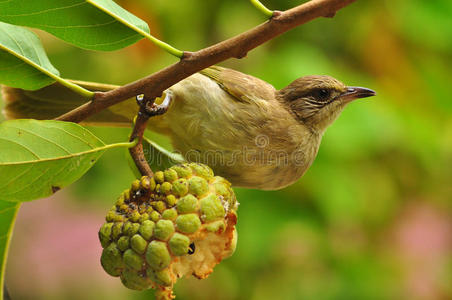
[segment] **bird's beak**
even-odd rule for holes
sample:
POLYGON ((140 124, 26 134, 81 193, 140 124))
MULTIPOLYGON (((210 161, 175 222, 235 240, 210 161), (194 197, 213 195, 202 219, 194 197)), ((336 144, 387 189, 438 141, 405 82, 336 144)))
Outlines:
POLYGON ((347 90, 339 96, 340 99, 344 101, 349 102, 356 99, 368 97, 377 95, 376 94, 376 92, 370 89, 361 87, 347 87, 347 90))

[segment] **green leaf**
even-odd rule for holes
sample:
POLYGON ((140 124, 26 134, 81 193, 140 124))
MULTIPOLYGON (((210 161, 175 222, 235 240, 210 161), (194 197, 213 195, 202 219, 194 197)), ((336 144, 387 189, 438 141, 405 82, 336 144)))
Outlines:
POLYGON ((0 200, 13 201, 26 201, 48 196, 79 179, 98 159, 106 149, 123 146, 130 147, 134 143, 122 143, 106 145, 89 131, 78 124, 68 122, 27 120, 13 120, 0 123, 0 175, 0 200))
MULTIPOLYGON (((171 152, 167 150, 143 136, 143 152, 148 163, 152 170, 154 171, 164 170, 174 165, 186 162, 186 161, 181 154, 175 152, 171 152)), ((130 155, 127 155, 129 164, 130 167, 137 178, 142 177, 136 166, 133 160, 130 155)))
POLYGON ((53 66, 50 62, 42 46, 38 37, 33 33, 24 28, 0 22, 0 83, 13 87, 31 90, 35 90, 51 84, 55 81, 53 76, 58 76, 59 72, 53 66))
POLYGON ((114 2, 110 0, 37 0, 33 1, 13 0, 7 1, 0 1, 0 20, 5 22, 32 27, 39 28, 48 32, 67 42, 86 49, 110 51, 119 49, 134 43, 143 38, 142 32, 149 33, 148 25, 143 21, 122 8, 114 2))
POLYGON ((4 282, 5 270, 8 253, 9 244, 12 236, 12 232, 18 209, 19 209, 20 205, 19 203, 0 201, 0 288, 0 299, 4 299, 4 282))

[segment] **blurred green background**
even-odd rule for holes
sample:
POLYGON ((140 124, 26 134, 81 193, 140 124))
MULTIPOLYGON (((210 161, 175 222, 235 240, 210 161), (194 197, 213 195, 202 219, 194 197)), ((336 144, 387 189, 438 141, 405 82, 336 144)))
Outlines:
MULTIPOLYGON (((338 12, 333 19, 316 19, 252 51, 244 59, 227 61, 222 64, 259 77, 280 88, 304 74, 329 74, 350 85, 367 86, 377 91, 378 96, 352 103, 326 132, 317 159, 304 177, 292 186, 277 192, 235 189, 240 203, 238 225, 239 240, 236 253, 216 267, 213 274, 206 280, 180 279, 175 288, 178 299, 452 299, 452 30, 452 2, 448 0, 425 1, 421 0, 368 0, 358 1, 338 12)), ((105 214, 121 191, 128 187, 133 177, 122 150, 111 150, 76 184, 50 198, 23 204, 19 213, 7 267, 6 282, 13 299, 152 299, 152 291, 136 292, 124 288, 119 281, 103 272, 99 262, 101 248, 96 236, 105 214)), ((264 17, 246 1, 226 0, 182 0, 124 1, 118 3, 148 22, 154 34, 180 49, 196 50, 235 35, 264 21, 264 17)), ((51 60, 66 78, 122 84, 135 80, 177 61, 145 40, 119 51, 109 53, 85 51, 70 46, 46 34, 39 32, 51 60)), ((129 129, 91 128, 108 143, 127 139, 129 129)), ((269 8, 283 10, 297 5, 300 1, 263 1, 269 8)), ((154 136, 155 141, 167 144, 161 137, 154 136)))

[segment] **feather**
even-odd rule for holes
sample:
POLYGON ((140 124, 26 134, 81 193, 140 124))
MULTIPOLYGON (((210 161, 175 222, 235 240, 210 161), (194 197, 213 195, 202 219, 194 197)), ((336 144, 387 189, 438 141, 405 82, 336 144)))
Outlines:
POLYGON ((274 98, 275 88, 270 84, 257 78, 234 70, 217 66, 213 66, 199 72, 217 82, 220 87, 239 101, 253 103, 256 99, 267 100, 274 98))

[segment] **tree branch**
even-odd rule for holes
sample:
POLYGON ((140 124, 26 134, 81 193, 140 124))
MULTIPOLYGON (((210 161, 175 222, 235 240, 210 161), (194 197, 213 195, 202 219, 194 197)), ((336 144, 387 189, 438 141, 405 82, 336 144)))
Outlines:
POLYGON ((355 1, 356 0, 313 0, 283 12, 275 11, 269 21, 241 34, 196 52, 185 52, 180 61, 144 78, 107 92, 98 92, 94 94, 93 100, 57 118, 57 120, 79 122, 98 112, 122 101, 143 93, 148 98, 159 97, 163 91, 187 77, 210 66, 230 58, 241 58, 246 56, 247 52, 285 32, 295 27, 319 17, 333 17, 338 10, 355 1))

